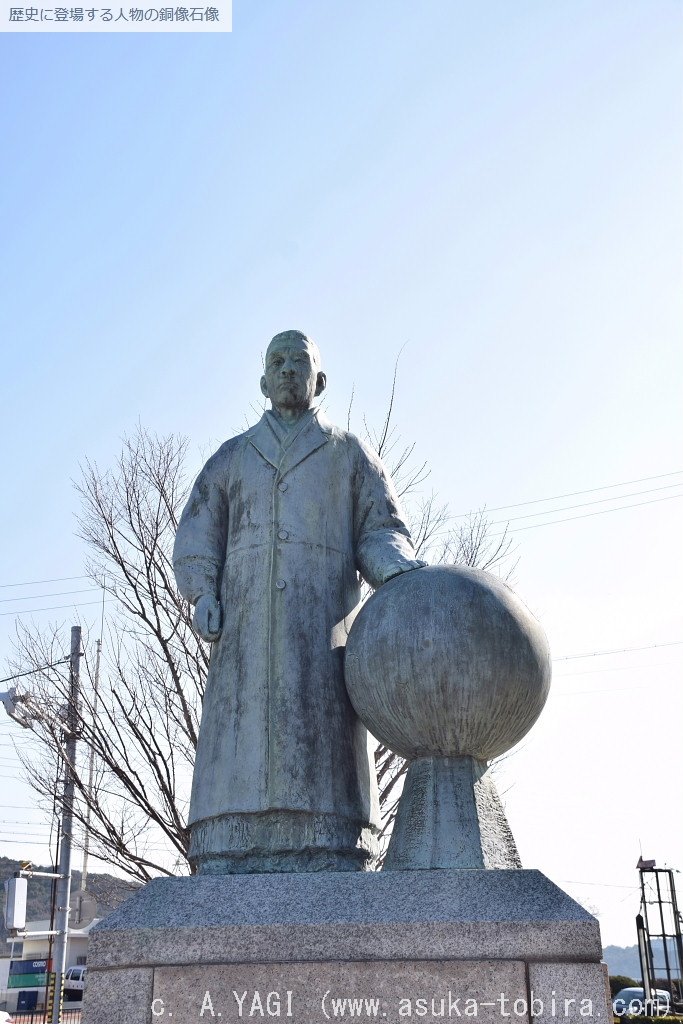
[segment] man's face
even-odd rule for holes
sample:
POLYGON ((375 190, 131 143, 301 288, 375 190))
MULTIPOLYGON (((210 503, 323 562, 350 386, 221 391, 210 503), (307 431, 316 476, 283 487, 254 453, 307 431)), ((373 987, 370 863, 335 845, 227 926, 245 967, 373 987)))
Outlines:
POLYGON ((269 398, 276 409, 284 409, 294 411, 307 409, 311 407, 316 396, 321 393, 325 385, 324 375, 320 371, 313 351, 304 340, 294 338, 270 345, 266 357, 265 373, 261 380, 261 391, 269 398))

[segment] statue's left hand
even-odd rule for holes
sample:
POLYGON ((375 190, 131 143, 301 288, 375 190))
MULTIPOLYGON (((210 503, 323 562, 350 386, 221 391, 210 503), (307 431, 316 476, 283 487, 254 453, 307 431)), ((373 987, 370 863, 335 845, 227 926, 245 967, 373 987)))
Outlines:
POLYGON ((214 642, 219 638, 221 631, 221 610, 219 600, 213 594, 204 594, 198 600, 195 607, 193 622, 195 628, 205 641, 214 642))

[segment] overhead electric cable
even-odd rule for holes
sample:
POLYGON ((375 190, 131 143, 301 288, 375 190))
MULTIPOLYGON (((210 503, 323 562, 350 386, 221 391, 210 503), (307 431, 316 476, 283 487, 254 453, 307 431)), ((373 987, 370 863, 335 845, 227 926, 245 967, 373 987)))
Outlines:
POLYGON ((638 891, 640 887, 637 885, 627 885, 611 883, 605 883, 590 881, 592 882, 587 882, 571 880, 558 880, 562 884, 587 885, 592 886, 617 888, 626 889, 630 889, 634 891, 638 891))
MULTIPOLYGON (((50 832, 49 827, 46 825, 42 827, 38 827, 34 830, 26 826, 20 827, 17 825, 16 830, 10 834, 21 836, 49 837, 50 832)), ((4 830, 0 832, 0 836, 4 835, 4 830)), ((10 825, 16 825, 16 823, 9 822, 10 825)))
MULTIPOLYGON (((493 538, 503 536, 509 533, 514 533, 577 520, 581 519, 647 505, 660 502, 682 498, 683 494, 678 494, 629 505, 619 506, 611 509, 601 510, 572 517, 566 517, 561 519, 518 527, 514 527, 501 533, 489 535, 493 538)), ((498 523, 505 522, 504 520, 498 523)))
POLYGON ((649 690, 653 688, 652 681, 643 686, 615 687, 599 689, 594 689, 579 691, 563 691, 555 690, 554 697, 564 696, 589 695, 600 694, 612 694, 624 692, 629 692, 647 689, 649 690))
POLYGON ((38 673, 58 666, 69 662, 70 658, 66 657, 59 661, 41 666, 37 668, 18 673, 0 680, 0 683, 9 682, 22 677, 38 673))
POLYGON ((0 824, 9 825, 15 825, 19 826, 22 825, 39 826, 42 824, 40 822, 19 820, 7 819, 0 819, 0 824))
POLYGON ((638 647, 631 647, 619 649, 613 649, 562 656, 552 659, 554 662, 581 659, 593 657, 648 650, 660 647, 668 647, 683 644, 683 639, 678 641, 660 642, 638 647))
MULTIPOLYGON (((683 470, 653 476, 640 478, 622 482, 573 492, 569 492, 545 498, 526 501, 503 506, 498 506, 484 511, 491 512, 501 511, 549 501, 558 500, 565 498, 578 496, 583 494, 594 493, 598 491, 627 486, 638 483, 645 482, 667 478, 674 475, 679 475, 683 474, 683 470)), ((452 518, 462 518, 473 514, 472 510, 470 512, 456 515, 452 518)))
POLYGON ((92 602, 81 602, 58 606, 50 606, 36 609, 32 608, 16 612, 0 612, 0 616, 12 615, 16 617, 23 615, 29 615, 40 612, 51 610, 65 609, 66 608, 70 609, 90 606, 91 605, 99 605, 101 601, 96 601, 92 602))
POLYGON ((680 667, 673 662, 667 662, 662 664, 650 664, 642 665, 632 663, 628 665, 615 666, 607 668, 603 667, 590 670, 574 671, 567 673, 553 673, 553 681, 587 675, 603 675, 609 673, 629 671, 644 672, 650 672, 680 667))
POLYGON ((21 583, 1 584, 0 589, 4 589, 13 587, 30 586, 56 582, 63 582, 91 578, 88 576, 73 576, 75 577, 70 577, 46 579, 21 583))
MULTIPOLYGON (((494 512, 562 499, 605 490, 628 486, 639 483, 663 479, 676 475, 683 475, 683 470, 679 470, 642 478, 638 478, 620 482, 551 496, 544 498, 531 500, 490 508, 484 507, 478 511, 494 512)), ((53 578, 13 583, 0 584, 0 589, 32 586, 56 582, 65 582, 93 578, 87 575, 53 578)), ((452 516, 453 519, 464 518, 475 513, 477 510, 470 511, 452 516)), ((651 490, 658 490, 658 487, 651 490)))
MULTIPOLYGON (((573 505, 532 513, 492 522, 491 525, 501 525, 506 523, 513 522, 523 519, 546 515, 552 515, 556 513, 606 502, 614 502, 635 496, 654 493, 666 489, 670 489, 682 486, 683 481, 680 482, 637 492, 631 492, 627 494, 599 499, 573 505)), ((677 497, 682 495, 676 495, 670 497, 677 497)))
POLYGON ((5 811, 26 811, 26 804, 0 804, 0 807, 5 811))
POLYGON ((31 846, 50 847, 51 844, 42 840, 38 840, 32 837, 27 839, 10 839, 0 838, 0 844, 10 844, 26 846, 31 846))
POLYGON ((13 598, 0 599, 0 603, 5 603, 14 602, 35 600, 53 597, 96 592, 100 588, 92 587, 75 590, 72 591, 45 593, 13 598))

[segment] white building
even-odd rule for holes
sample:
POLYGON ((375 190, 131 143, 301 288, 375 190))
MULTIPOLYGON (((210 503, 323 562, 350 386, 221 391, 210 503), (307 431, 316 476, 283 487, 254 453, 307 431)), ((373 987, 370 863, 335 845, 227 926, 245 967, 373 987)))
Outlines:
MULTIPOLYGON (((27 922, 22 954, 10 960, 0 959, 0 1008, 12 1013, 19 1009, 44 1008, 46 993, 46 975, 49 950, 49 920, 27 922), (25 975, 26 985, 20 976, 25 975)), ((69 928, 68 934, 66 967, 85 965, 90 931, 100 919, 95 919, 85 926, 69 928)), ((6 943, 17 945, 17 939, 8 939, 6 943)))

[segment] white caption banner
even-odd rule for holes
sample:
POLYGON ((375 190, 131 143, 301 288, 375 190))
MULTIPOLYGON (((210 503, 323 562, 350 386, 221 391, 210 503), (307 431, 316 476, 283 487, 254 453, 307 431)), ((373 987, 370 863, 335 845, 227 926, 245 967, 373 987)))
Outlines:
POLYGON ((120 2, 109 0, 110 6, 92 1, 86 6, 57 6, 57 0, 34 0, 29 4, 0 0, 0 32, 226 32, 232 31, 232 0, 208 0, 203 6, 162 6, 159 0, 137 0, 138 6, 122 6, 120 2), (43 1, 54 6, 39 6, 43 1))

